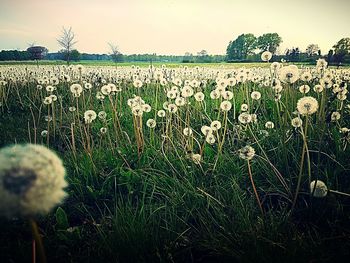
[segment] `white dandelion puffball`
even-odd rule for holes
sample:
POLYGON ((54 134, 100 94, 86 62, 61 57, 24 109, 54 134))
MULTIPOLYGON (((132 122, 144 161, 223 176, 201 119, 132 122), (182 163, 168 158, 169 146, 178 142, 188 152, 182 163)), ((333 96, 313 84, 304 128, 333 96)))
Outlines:
POLYGON ((188 127, 187 127, 183 129, 183 134, 186 136, 191 136, 193 133, 192 129, 188 127))
POLYGON ((305 115, 310 115, 314 113, 318 110, 318 102, 315 98, 308 96, 306 97, 304 97, 298 100, 297 105, 297 109, 300 114, 305 115))
POLYGON ((259 100, 261 97, 261 93, 257 91, 253 91, 251 94, 251 98, 254 100, 259 100))
POLYGON ((310 184, 310 193, 313 197, 322 198, 326 196, 328 192, 328 189, 326 185, 323 181, 318 180, 316 181, 312 181, 310 184))
POLYGON ((248 145, 244 147, 239 150, 239 157, 242 159, 246 160, 250 160, 255 156, 255 152, 254 148, 248 145))
POLYGON ((298 117, 294 118, 291 120, 291 122, 292 126, 296 128, 301 127, 303 122, 302 123, 302 119, 298 117))
POLYGON ((221 122, 216 120, 212 122, 210 126, 210 128, 213 130, 211 131, 216 131, 220 129, 221 127, 221 122))
POLYGON ((273 129, 274 127, 274 123, 271 121, 267 121, 265 124, 265 128, 269 129, 273 129))
POLYGON ((96 119, 97 115, 95 111, 91 110, 87 110, 84 114, 84 117, 85 123, 90 123, 94 120, 96 119))
POLYGON ((205 95, 201 92, 197 92, 194 96, 195 100, 199 102, 203 101, 205 97, 205 95))
POLYGON ((148 119, 146 123, 147 127, 151 128, 155 128, 156 126, 156 121, 153 119, 148 119))
POLYGON ((238 116, 238 118, 239 122, 243 124, 247 124, 251 122, 252 120, 252 116, 249 114, 244 112, 242 113, 238 116))
POLYGON ((220 107, 222 111, 229 111, 232 107, 232 105, 230 101, 223 101, 222 103, 221 101, 220 107))
POLYGON ((299 87, 299 91, 304 94, 308 93, 310 91, 310 87, 307 85, 303 85, 299 87))
POLYGON ((261 59, 262 61, 266 61, 266 62, 270 60, 271 60, 272 56, 272 53, 268 51, 264 51, 261 55, 261 59))
POLYGON ((194 163, 198 165, 200 164, 201 160, 201 155, 199 154, 192 154, 191 158, 194 163))
POLYGON ((70 89, 71 93, 76 94, 80 94, 83 90, 82 86, 79 84, 72 84, 70 87, 70 89))
POLYGON ((25 145, 14 145, 6 147, 0 150, 0 214, 8 217, 19 216, 33 216, 39 214, 46 214, 57 205, 62 202, 66 195, 64 189, 67 185, 65 178, 65 169, 59 157, 52 151, 45 147, 40 145, 27 144, 25 145))

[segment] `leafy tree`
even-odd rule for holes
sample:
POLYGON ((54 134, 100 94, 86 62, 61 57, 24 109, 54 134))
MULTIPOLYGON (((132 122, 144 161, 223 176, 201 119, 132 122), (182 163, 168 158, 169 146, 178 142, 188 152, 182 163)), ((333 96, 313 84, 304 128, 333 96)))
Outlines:
POLYGON ((306 54, 310 57, 318 55, 320 55, 320 49, 318 45, 316 44, 311 44, 307 46, 306 50, 306 54))
POLYGON ((66 55, 66 57, 65 55, 68 66, 71 58, 71 53, 75 44, 78 42, 76 41, 75 40, 75 35, 71 27, 68 29, 67 29, 64 27, 63 27, 61 36, 56 40, 63 49, 66 55))
POLYGON ((277 49, 282 42, 282 38, 276 33, 267 33, 260 36, 258 37, 257 42, 257 48, 258 48, 262 51, 267 51, 267 50, 274 54, 276 53, 277 49))
POLYGON ((227 59, 228 61, 237 59, 238 60, 246 60, 248 55, 252 54, 252 52, 256 47, 257 38, 253 35, 254 34, 249 33, 247 34, 242 34, 235 39, 234 41, 230 41, 230 42, 227 48, 227 59))
POLYGON ((339 65, 343 62, 344 62, 345 57, 350 54, 350 38, 343 38, 340 40, 333 46, 334 50, 334 58, 335 62, 339 65))
POLYGON ((333 57, 334 53, 333 49, 330 49, 327 55, 327 61, 330 65, 333 61, 333 57))
MULTIPOLYGON (((70 55, 70 59, 73 61, 80 61, 81 54, 80 53, 77 49, 75 49, 71 51, 70 55)), ((66 56, 67 60, 68 54, 66 54, 67 56, 67 58, 66 56)))
POLYGON ((40 46, 30 46, 27 50, 27 51, 30 55, 31 59, 36 60, 40 60, 44 58, 47 54, 48 53, 48 49, 44 47, 40 46))
POLYGON ((294 47, 290 49, 287 49, 286 52, 286 57, 287 61, 293 62, 297 62, 300 61, 300 55, 301 53, 299 48, 298 47, 294 48, 294 47))

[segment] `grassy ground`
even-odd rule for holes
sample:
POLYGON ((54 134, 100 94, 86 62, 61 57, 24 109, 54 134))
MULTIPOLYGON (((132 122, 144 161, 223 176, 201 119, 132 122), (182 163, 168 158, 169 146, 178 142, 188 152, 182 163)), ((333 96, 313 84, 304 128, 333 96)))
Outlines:
MULTIPOLYGON (((299 132, 291 127, 288 114, 295 110, 296 100, 302 96, 297 90, 290 87, 289 99, 282 97, 286 107, 283 112, 279 112, 271 90, 252 82, 235 87, 235 99, 233 103, 239 113, 240 104, 247 101, 245 94, 246 89, 260 91, 263 99, 250 107, 258 112, 259 124, 237 127, 237 116, 230 110, 227 133, 222 153, 216 144, 204 148, 202 165, 197 165, 189 158, 191 151, 195 153, 200 150, 196 143, 189 150, 181 130, 186 126, 181 122, 191 116, 191 127, 198 132, 201 126, 210 124, 208 118, 223 120, 223 114, 219 112, 218 102, 207 99, 205 112, 200 104, 193 102, 189 108, 181 109, 172 121, 159 119, 154 132, 144 126, 144 149, 139 157, 134 128, 133 117, 125 101, 140 91, 143 99, 153 107, 166 100, 165 93, 156 93, 160 84, 150 84, 139 91, 129 81, 122 81, 122 95, 116 96, 114 102, 121 105, 115 115, 111 101, 106 100, 102 103, 85 95, 75 100, 69 92, 69 83, 59 83, 56 93, 62 97, 63 112, 62 121, 56 120, 56 131, 49 134, 49 147, 55 150, 64 161, 67 170, 69 185, 69 197, 61 207, 46 216, 38 218, 49 262, 280 262, 340 262, 350 255, 350 203, 348 198, 331 194, 323 199, 312 198, 309 194, 307 167, 303 167, 302 187, 295 208, 291 212, 291 207, 299 171, 303 140, 299 132), (83 111, 88 109, 105 110, 110 119, 107 123, 97 120, 88 128, 88 137, 80 133, 78 127, 87 127, 82 120, 83 111), (238 157, 238 150, 247 144, 255 147, 257 155, 249 164, 238 157), (253 175, 264 213, 260 212, 250 179, 248 165, 253 175), (77 125, 75 138, 77 151, 72 150, 69 126, 73 122, 77 125), (68 107, 74 105, 76 100, 81 107, 79 116, 70 113, 68 107), (265 134, 264 123, 272 119, 277 127, 265 134), (161 135, 169 124, 172 128, 171 140, 165 140, 161 135), (122 130, 126 133, 115 134, 115 116, 119 117, 122 130), (108 126, 110 139, 99 134, 99 128, 108 126), (92 144, 92 151, 86 151, 87 139, 92 144), (282 186, 278 173, 282 175, 287 187, 282 186)), ((0 146, 15 143, 34 141, 34 132, 37 136, 37 143, 47 144, 47 138, 40 137, 40 132, 48 127, 43 119, 45 109, 38 111, 46 90, 37 91, 35 82, 27 85, 11 85, 7 103, 1 107, 0 124, 0 146), (33 130, 33 117, 30 108, 33 112, 37 130, 33 130)), ((330 188, 350 193, 348 149, 343 150, 337 126, 324 118, 320 119, 315 115, 310 120, 309 138, 310 162, 312 177, 322 179, 330 188)), ((6 262, 27 262, 31 256, 31 239, 28 223, 23 219, 11 220, 0 219, 0 253, 6 262)), ((328 114, 338 106, 333 98, 323 109, 328 114)), ((203 89, 207 97, 216 84, 211 79, 203 89)), ((349 122, 348 113, 344 112, 341 124, 345 127, 349 122)), ((154 116, 154 110, 143 115, 144 121, 154 116)), ((61 109, 57 102, 56 111, 58 117, 61 109)), ((94 87, 92 93, 94 98, 98 88, 94 87)))

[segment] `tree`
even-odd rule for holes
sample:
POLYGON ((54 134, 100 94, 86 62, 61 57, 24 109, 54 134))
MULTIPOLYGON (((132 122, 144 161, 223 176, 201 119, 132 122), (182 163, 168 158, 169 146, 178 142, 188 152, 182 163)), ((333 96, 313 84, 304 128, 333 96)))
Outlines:
POLYGON ((307 46, 306 50, 306 54, 310 57, 318 55, 320 53, 320 49, 318 45, 316 44, 311 44, 307 46))
MULTIPOLYGON (((77 49, 73 49, 70 54, 70 59, 73 61, 80 61, 81 54, 80 53, 77 49)), ((67 52, 66 55, 68 56, 67 52)))
POLYGON ((256 47, 256 38, 253 34, 249 33, 247 34, 242 34, 235 39, 234 41, 230 41, 226 51, 227 59, 228 61, 233 60, 244 60, 246 59, 248 55, 252 54, 252 52, 256 47))
POLYGON ((119 50, 118 46, 111 43, 108 43, 111 52, 110 55, 114 63, 116 63, 116 67, 118 62, 122 62, 123 60, 123 55, 119 50))
POLYGON ((343 38, 340 40, 333 46, 334 50, 334 57, 333 55, 335 62, 339 65, 343 62, 344 62, 345 57, 350 54, 350 38, 343 38))
POLYGON ((296 48, 292 47, 294 48, 288 49, 286 51, 286 57, 287 61, 293 62, 297 62, 300 61, 300 50, 297 46, 296 48))
POLYGON ((27 50, 27 51, 30 55, 30 58, 34 60, 40 60, 44 58, 47 54, 48 53, 48 49, 44 47, 40 46, 30 46, 27 50))
POLYGON ((68 66, 71 58, 71 53, 73 49, 73 46, 78 42, 76 41, 75 40, 75 35, 71 27, 68 29, 67 29, 64 27, 63 27, 61 36, 56 40, 63 49, 66 55, 66 57, 65 55, 68 66))
POLYGON ((277 50, 277 49, 282 42, 282 38, 276 33, 267 33, 260 36, 258 37, 257 42, 257 48, 259 48, 262 52, 265 51, 269 51, 273 54, 275 54, 277 50))
POLYGON ((208 52, 205 50, 202 50, 196 54, 201 57, 208 56, 208 52))

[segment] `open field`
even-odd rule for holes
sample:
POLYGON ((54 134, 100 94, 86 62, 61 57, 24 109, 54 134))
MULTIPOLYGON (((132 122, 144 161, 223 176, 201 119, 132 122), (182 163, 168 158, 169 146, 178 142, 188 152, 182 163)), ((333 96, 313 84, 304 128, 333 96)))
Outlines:
MULTIPOLYGON (((329 68, 320 60, 317 66, 298 67, 276 63, 238 64, 155 64, 151 69, 148 63, 129 63, 117 68, 110 62, 82 63, 68 67, 45 61, 38 66, 27 64, 0 65, 0 147, 15 143, 31 143, 44 145, 55 151, 62 159, 67 172, 68 196, 60 207, 47 215, 37 218, 49 262, 65 262, 68 256, 72 262, 255 262, 322 262, 339 262, 350 255, 350 181, 349 177, 350 107, 347 88, 350 80, 350 70, 329 68)), ((0 255, 6 262, 20 262, 31 257, 30 228, 25 220, 18 218, 13 220, 1 219, 0 255)), ((6 192, 5 184, 0 184, 0 192, 6 192)), ((0 176, 5 173, 0 167, 0 176)))

